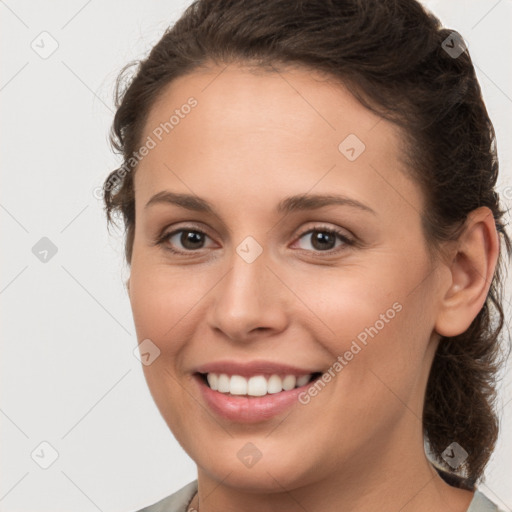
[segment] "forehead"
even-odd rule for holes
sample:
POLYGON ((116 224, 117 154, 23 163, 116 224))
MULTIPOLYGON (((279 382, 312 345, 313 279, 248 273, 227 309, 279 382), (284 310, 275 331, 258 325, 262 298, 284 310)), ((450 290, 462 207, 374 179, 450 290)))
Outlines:
MULTIPOLYGON (((228 133, 238 134, 240 129, 253 132, 285 129, 289 137, 299 137, 313 141, 323 138, 339 138, 348 130, 362 138, 384 120, 360 104, 349 91, 347 86, 331 77, 307 69, 294 67, 270 71, 230 64, 223 67, 212 67, 199 70, 178 78, 164 88, 151 108, 144 131, 149 133, 161 124, 169 120, 171 115, 185 106, 191 97, 199 104, 192 110, 188 123, 176 123, 172 129, 175 134, 194 124, 194 118, 200 117, 200 123, 205 128, 203 136, 214 136, 219 134, 209 128, 214 124, 228 133)), ((395 127, 385 121, 382 129, 376 131, 373 143, 377 142, 385 135, 394 136, 395 127)))
POLYGON ((343 84, 334 82, 321 74, 298 68, 269 72, 231 65, 210 68, 179 77, 164 89, 150 111, 141 141, 153 140, 154 146, 140 162, 135 177, 135 189, 143 201, 166 187, 186 192, 187 185, 196 187, 194 192, 208 194, 208 184, 214 184, 217 190, 242 189, 256 191, 271 187, 277 193, 305 193, 313 186, 317 192, 339 188, 340 192, 350 190, 355 197, 364 198, 389 209, 393 203, 404 202, 403 194, 420 209, 422 200, 416 186, 405 175, 402 161, 401 136, 399 129, 367 109, 357 101, 343 84))

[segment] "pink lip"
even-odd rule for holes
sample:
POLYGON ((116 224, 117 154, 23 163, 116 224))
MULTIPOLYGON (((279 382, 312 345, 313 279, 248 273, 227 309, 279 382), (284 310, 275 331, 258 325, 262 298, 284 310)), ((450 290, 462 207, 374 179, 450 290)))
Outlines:
POLYGON ((206 403, 212 411, 221 417, 234 422, 243 423, 253 423, 265 421, 281 413, 293 405, 299 403, 298 396, 306 390, 312 383, 290 390, 258 397, 234 396, 212 390, 204 381, 200 375, 196 374, 194 378, 198 385, 203 398, 206 403))
POLYGON ((322 371, 318 369, 303 368, 266 361, 238 362, 226 360, 224 361, 218 361, 202 365, 194 370, 196 372, 205 374, 208 373, 214 373, 219 374, 224 373, 228 375, 239 375, 245 377, 249 377, 257 375, 269 376, 273 374, 282 375, 291 375, 300 376, 314 373, 322 371))

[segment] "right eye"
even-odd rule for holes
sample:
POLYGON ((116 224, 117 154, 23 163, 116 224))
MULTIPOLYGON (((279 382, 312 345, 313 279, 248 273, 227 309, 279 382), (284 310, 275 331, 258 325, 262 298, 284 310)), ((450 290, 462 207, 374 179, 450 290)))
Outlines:
POLYGON ((166 249, 174 253, 184 254, 193 252, 203 248, 205 237, 209 238, 207 234, 200 230, 194 227, 185 227, 180 229, 165 233, 160 236, 157 241, 157 245, 161 245, 166 249), (177 249, 174 246, 181 244, 183 248, 177 249))

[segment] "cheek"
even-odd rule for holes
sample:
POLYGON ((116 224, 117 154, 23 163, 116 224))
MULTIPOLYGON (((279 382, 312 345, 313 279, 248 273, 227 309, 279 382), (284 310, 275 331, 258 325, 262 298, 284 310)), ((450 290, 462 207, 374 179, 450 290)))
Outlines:
POLYGON ((421 265, 419 257, 415 263, 408 259, 393 256, 388 259, 380 259, 379 264, 337 270, 323 276, 305 280, 296 290, 298 295, 303 297, 305 303, 311 304, 316 317, 310 316, 309 329, 331 356, 332 363, 340 362, 333 371, 338 375, 343 374, 343 391, 355 398, 364 395, 369 399, 378 400, 374 394, 380 390, 385 394, 390 394, 389 387, 402 398, 406 399, 423 367, 426 349, 433 327, 433 313, 427 281, 421 282, 429 271, 421 265))
POLYGON ((157 264, 132 260, 130 280, 130 301, 139 343, 148 338, 160 349, 159 355, 150 365, 141 365, 150 392, 155 403, 173 432, 180 432, 186 429, 180 418, 190 418, 190 411, 185 410, 189 396, 180 379, 183 365, 183 355, 188 341, 192 338, 197 322, 194 322, 194 305, 198 303, 199 284, 191 271, 189 276, 179 276, 169 268, 157 264))
MULTIPOLYGON (((330 269, 329 272, 312 272, 299 280, 295 279, 294 292, 325 327, 322 331, 327 333, 326 339, 332 339, 334 352, 350 348, 350 344, 346 342, 358 338, 362 343, 373 334, 384 338, 384 333, 392 330, 407 300, 407 286, 404 282, 404 276, 398 278, 394 269, 385 266, 385 262, 374 265, 370 261, 363 265, 347 264, 343 267, 330 269)), ((310 313, 307 318, 313 318, 310 313)), ((288 279, 292 279, 291 274, 288 279)))
POLYGON ((193 309, 208 290, 204 279, 200 279, 197 272, 183 270, 177 271, 168 266, 132 263, 130 282, 130 300, 134 319, 139 339, 146 338, 158 340, 163 343, 171 337, 175 337, 176 329, 180 331, 180 338, 187 339, 183 329, 187 327, 187 316, 193 316, 193 309))

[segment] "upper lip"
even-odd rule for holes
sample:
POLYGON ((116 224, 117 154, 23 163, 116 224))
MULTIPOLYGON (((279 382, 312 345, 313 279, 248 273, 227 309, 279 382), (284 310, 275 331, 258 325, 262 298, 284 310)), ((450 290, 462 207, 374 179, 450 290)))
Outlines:
POLYGON ((246 377, 263 374, 266 375, 290 375, 301 376, 321 372, 317 369, 305 368, 284 364, 276 363, 269 361, 259 360, 247 362, 240 362, 225 360, 221 360, 205 364, 200 366, 195 369, 195 373, 210 373, 234 375, 238 375, 246 377))

